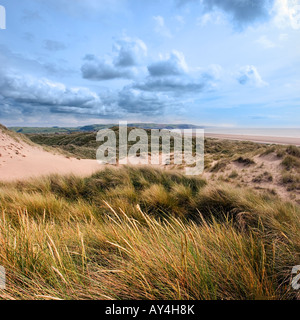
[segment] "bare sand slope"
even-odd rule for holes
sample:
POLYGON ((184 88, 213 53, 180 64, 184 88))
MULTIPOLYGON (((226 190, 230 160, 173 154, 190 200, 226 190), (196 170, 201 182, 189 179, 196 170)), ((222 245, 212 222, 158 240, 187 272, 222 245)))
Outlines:
POLYGON ((40 146, 31 145, 20 139, 16 139, 0 128, 0 181, 4 181, 23 180, 32 177, 51 174, 53 173, 64 174, 74 174, 82 176, 89 175, 102 168, 102 165, 98 164, 96 160, 80 160, 72 158, 67 158, 63 155, 53 154, 44 150, 40 146))
POLYGON ((205 137, 210 138, 225 139, 229 140, 248 141, 261 143, 270 144, 274 144, 291 145, 300 146, 300 138, 284 137, 276 137, 262 136, 242 135, 217 134, 209 133, 205 133, 205 137))

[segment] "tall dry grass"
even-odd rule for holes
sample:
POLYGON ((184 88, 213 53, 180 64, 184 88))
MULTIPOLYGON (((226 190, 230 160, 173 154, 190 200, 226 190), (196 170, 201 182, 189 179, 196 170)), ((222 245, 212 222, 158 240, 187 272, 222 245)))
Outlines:
POLYGON ((7 269, 7 289, 0 292, 0 297, 4 299, 295 299, 298 295, 290 286, 292 266, 299 264, 300 242, 300 209, 295 204, 283 202, 275 196, 261 195, 246 189, 235 189, 228 185, 211 186, 199 178, 188 178, 177 172, 143 168, 136 169, 128 167, 120 169, 107 169, 88 178, 52 176, 26 182, 0 185, 1 216, 0 221, 0 264, 7 269))

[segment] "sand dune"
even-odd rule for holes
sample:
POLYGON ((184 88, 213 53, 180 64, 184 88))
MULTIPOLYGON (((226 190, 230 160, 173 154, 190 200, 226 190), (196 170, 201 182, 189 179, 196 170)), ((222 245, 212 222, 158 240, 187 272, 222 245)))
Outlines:
POLYGON ((6 130, 0 128, 0 181, 23 180, 32 177, 50 174, 54 173, 63 174, 89 175, 102 168, 104 168, 94 160, 80 160, 72 158, 66 158, 65 156, 51 153, 38 146, 28 144, 28 143, 21 139, 15 138, 9 134, 6 130))

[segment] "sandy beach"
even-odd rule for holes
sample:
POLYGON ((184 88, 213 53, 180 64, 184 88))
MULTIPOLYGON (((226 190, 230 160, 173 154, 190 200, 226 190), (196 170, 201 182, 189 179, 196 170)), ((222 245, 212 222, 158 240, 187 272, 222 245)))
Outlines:
POLYGON ((208 138, 224 139, 229 140, 245 141, 258 142, 256 143, 270 144, 291 145, 300 146, 300 140, 299 138, 287 137, 259 136, 245 135, 237 135, 223 134, 205 133, 205 137, 208 138))

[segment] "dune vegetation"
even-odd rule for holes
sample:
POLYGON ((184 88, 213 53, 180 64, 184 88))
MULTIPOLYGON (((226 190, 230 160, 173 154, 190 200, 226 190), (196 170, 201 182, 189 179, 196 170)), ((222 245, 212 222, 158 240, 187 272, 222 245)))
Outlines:
MULTIPOLYGON (((250 187, 257 190, 268 191, 300 204, 300 148, 295 146, 273 145, 261 144, 253 142, 243 141, 235 141, 207 138, 205 141, 205 172, 204 176, 210 181, 218 182, 221 181, 230 183, 235 187, 250 187)), ((64 154, 69 157, 75 157, 79 159, 96 159, 96 149, 102 144, 96 141, 96 132, 75 132, 68 134, 30 134, 26 136, 33 142, 42 145, 44 148, 64 154)), ((119 134, 118 127, 110 128, 115 131, 118 144, 119 134)), ((179 169, 183 169, 183 166, 170 165, 168 168, 179 169)), ((171 153, 174 146, 174 140, 171 138, 171 153)), ((150 143, 150 128, 146 130, 150 143)), ((136 142, 128 142, 128 150, 132 145, 136 142)), ((128 134, 134 128, 128 127, 128 134)), ((195 138, 193 141, 195 147, 195 138)), ((149 146, 149 154, 151 150, 149 146)))
POLYGON ((297 299, 297 292, 291 288, 291 268, 300 262, 300 208, 295 202, 285 202, 277 196, 266 192, 260 193, 244 188, 237 188, 225 182, 209 183, 202 178, 185 176, 178 171, 157 169, 146 167, 107 167, 106 169, 86 178, 71 176, 52 176, 20 182, 0 184, 0 203, 1 207, 0 228, 0 259, 7 272, 7 290, 0 292, 0 297, 6 299, 297 299))

